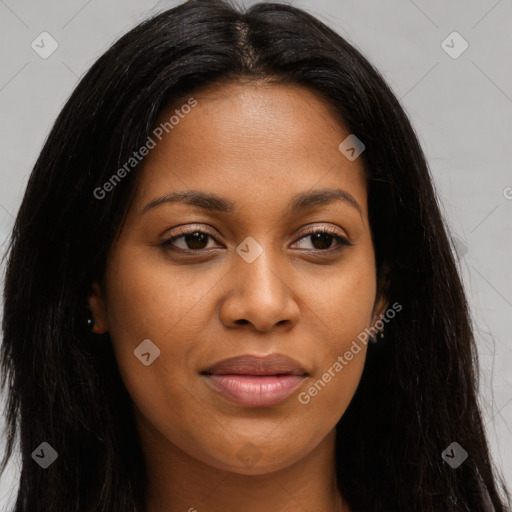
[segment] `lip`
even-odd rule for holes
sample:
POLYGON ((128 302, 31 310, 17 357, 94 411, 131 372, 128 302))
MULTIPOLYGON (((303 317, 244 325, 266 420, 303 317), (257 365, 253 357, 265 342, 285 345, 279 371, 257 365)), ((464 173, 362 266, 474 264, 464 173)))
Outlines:
POLYGON ((247 354, 241 356, 225 359, 202 371, 201 375, 210 387, 232 402, 245 407, 268 407, 282 402, 296 390, 308 375, 304 369, 297 361, 282 354, 273 354, 262 356, 247 354))

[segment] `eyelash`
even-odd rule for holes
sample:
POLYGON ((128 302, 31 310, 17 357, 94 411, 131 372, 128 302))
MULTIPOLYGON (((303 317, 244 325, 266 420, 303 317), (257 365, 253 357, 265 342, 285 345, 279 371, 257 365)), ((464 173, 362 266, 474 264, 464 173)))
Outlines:
MULTIPOLYGON (((312 252, 318 252, 322 253, 339 250, 345 246, 349 247, 354 245, 345 238, 340 235, 334 228, 326 227, 320 228, 311 228, 298 239, 297 242, 312 235, 319 233, 331 235, 338 241, 338 246, 333 247, 326 249, 306 249, 303 251, 312 252)), ((168 250, 184 253, 199 253, 202 251, 206 251, 209 249, 196 249, 198 250, 177 248, 172 246, 172 243, 181 238, 188 235, 197 233, 204 234, 217 241, 211 233, 197 229, 188 229, 164 241, 161 245, 168 250)))

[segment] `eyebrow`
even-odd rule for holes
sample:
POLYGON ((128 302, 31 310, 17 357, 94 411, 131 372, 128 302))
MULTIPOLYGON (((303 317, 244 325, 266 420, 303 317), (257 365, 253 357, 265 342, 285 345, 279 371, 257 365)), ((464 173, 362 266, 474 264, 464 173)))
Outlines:
MULTIPOLYGON (((234 213, 237 205, 233 202, 213 193, 204 192, 199 190, 188 190, 186 191, 173 191, 151 201, 144 207, 141 213, 142 214, 163 204, 180 202, 212 212, 225 213, 234 213)), ((336 201, 340 201, 354 208, 362 215, 361 207, 351 194, 341 189, 318 189, 301 193, 292 197, 288 209, 290 215, 297 214, 312 207, 320 205, 325 205, 336 201)))

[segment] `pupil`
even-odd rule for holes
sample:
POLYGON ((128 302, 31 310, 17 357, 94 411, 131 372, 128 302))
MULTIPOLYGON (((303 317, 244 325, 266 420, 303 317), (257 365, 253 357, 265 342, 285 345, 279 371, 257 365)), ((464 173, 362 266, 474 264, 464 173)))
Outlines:
POLYGON ((185 239, 187 244, 191 249, 204 249, 207 244, 207 239, 209 235, 205 233, 196 232, 185 235, 185 239), (201 245, 204 244, 204 246, 201 245))
POLYGON ((316 249, 325 249, 330 248, 330 247, 332 240, 332 235, 331 235, 327 233, 317 233, 312 235, 313 246, 314 245, 316 249), (316 242, 320 242, 320 247, 316 246, 316 242))

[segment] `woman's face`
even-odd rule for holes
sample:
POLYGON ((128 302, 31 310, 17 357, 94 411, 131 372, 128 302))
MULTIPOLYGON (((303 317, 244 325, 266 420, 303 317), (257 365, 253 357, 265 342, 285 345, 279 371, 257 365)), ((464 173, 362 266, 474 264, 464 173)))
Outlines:
POLYGON ((349 160, 337 147, 350 134, 337 122, 324 101, 309 90, 293 86, 253 84, 217 86, 194 97, 197 103, 194 107, 163 112, 158 122, 165 122, 178 110, 181 116, 146 155, 135 195, 118 240, 111 251, 102 288, 96 287, 89 300, 97 324, 109 330, 122 377, 133 400, 137 422, 148 436, 216 468, 248 474, 262 473, 287 467, 313 451, 333 430, 354 395, 363 369, 367 345, 359 342, 357 354, 353 342, 384 311, 382 301, 376 302, 376 271, 367 208, 367 192, 361 159, 349 160), (244 363, 204 374, 223 359, 247 355, 261 357, 274 354, 294 359, 296 368, 279 358, 277 365, 244 367, 244 363), (188 201, 162 200, 173 192, 208 194, 208 198, 188 201), (328 200, 308 196, 326 190, 339 191, 328 200), (265 370, 266 376, 254 375, 256 369, 265 370))

